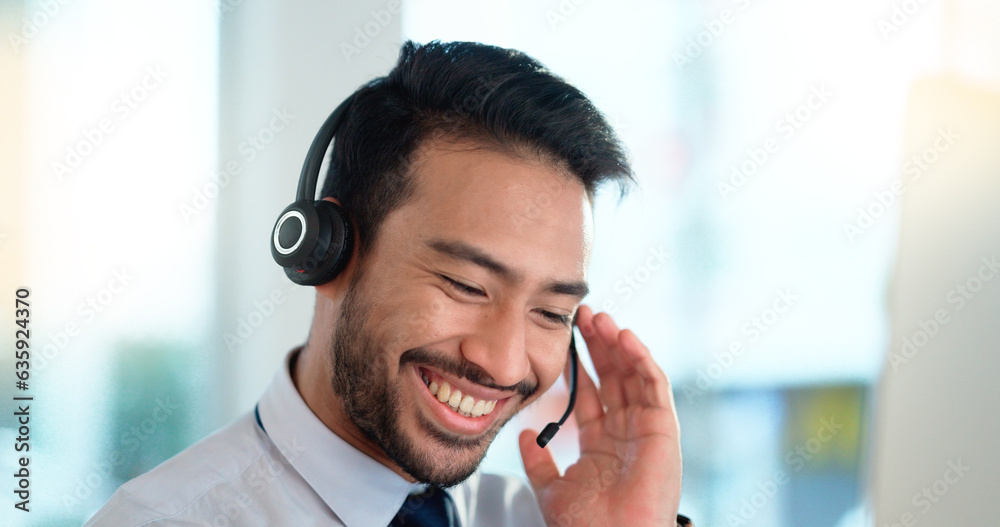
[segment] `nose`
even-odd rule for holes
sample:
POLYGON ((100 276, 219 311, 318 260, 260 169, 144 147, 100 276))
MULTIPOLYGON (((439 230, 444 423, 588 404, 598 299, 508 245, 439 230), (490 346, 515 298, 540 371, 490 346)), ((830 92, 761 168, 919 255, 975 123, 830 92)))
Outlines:
POLYGON ((464 338, 461 344, 461 351, 464 358, 477 365, 490 375, 495 383, 502 386, 512 386, 525 379, 530 374, 530 365, 527 353, 525 317, 512 309, 494 311, 482 318, 475 333, 464 338))

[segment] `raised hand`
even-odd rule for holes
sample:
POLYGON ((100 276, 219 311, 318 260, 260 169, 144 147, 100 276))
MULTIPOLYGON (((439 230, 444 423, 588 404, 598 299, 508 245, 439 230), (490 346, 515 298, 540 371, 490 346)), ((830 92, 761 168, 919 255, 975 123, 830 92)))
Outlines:
POLYGON ((649 351, 630 330, 620 330, 607 313, 593 314, 588 306, 580 306, 576 322, 587 344, 600 384, 598 388, 583 367, 578 364, 578 392, 574 414, 579 430, 581 457, 561 475, 549 452, 536 446, 534 430, 521 431, 519 442, 524 466, 548 526, 597 526, 619 527, 674 526, 680 498, 682 470, 679 431, 671 388, 668 379, 652 358, 649 351))

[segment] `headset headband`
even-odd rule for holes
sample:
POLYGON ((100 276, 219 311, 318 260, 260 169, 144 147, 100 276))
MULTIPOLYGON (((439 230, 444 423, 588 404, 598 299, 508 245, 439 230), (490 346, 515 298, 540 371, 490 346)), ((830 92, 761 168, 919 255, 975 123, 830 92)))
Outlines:
POLYGON ((311 201, 315 200, 315 190, 324 157, 345 116, 350 105, 355 97, 354 93, 340 104, 326 120, 321 127, 308 150, 300 175, 296 197, 296 201, 306 200, 311 201))

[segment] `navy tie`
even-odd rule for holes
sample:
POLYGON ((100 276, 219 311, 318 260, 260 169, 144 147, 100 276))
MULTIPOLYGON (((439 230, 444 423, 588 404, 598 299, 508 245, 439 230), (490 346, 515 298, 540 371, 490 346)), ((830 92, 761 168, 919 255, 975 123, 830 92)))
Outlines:
POLYGON ((456 516, 455 507, 449 495, 440 487, 430 486, 423 492, 409 495, 397 514, 390 523, 389 527, 458 527, 459 523, 456 516))

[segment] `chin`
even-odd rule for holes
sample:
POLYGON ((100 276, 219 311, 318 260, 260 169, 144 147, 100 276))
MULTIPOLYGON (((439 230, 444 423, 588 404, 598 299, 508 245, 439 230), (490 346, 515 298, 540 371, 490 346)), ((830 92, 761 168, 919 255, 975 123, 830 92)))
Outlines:
POLYGON ((498 430, 491 429, 476 438, 458 435, 442 430, 422 417, 418 417, 415 422, 407 423, 409 432, 405 433, 406 439, 402 445, 398 443, 388 450, 389 457, 405 472, 418 481, 443 487, 450 487, 462 483, 477 470, 487 450, 498 430))

